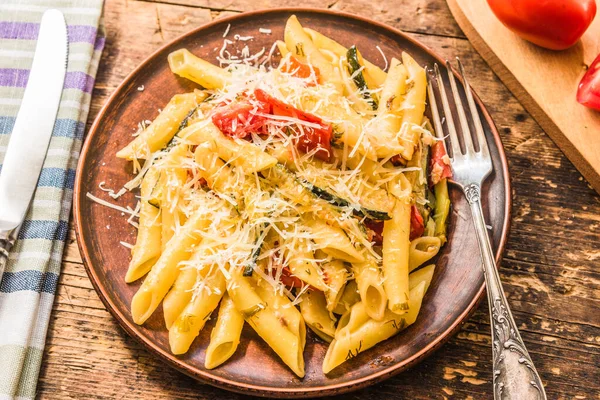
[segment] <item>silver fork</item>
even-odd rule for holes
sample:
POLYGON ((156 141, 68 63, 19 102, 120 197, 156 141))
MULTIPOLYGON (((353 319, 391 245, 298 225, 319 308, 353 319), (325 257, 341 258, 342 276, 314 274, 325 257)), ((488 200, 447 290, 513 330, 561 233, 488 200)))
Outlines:
POLYGON ((435 63, 433 71, 429 70, 428 93, 436 134, 440 139, 444 137, 440 113, 436 101, 433 80, 437 80, 437 85, 445 116, 451 155, 450 159, 453 172, 452 182, 462 189, 470 206, 479 246, 481 252, 491 318, 491 331, 493 346, 493 383, 494 399, 513 399, 517 400, 546 399, 545 390, 516 326, 500 281, 487 231, 481 204, 481 185, 492 171, 492 163, 487 142, 475 103, 460 60, 456 58, 458 64, 466 98, 468 103, 468 108, 464 107, 459 93, 450 62, 446 61, 448 77, 459 120, 461 134, 457 131, 439 67, 435 63), (468 117, 473 123, 475 135, 470 130, 468 117), (465 152, 460 149, 459 134, 462 138, 465 152), (476 136, 478 150, 474 145, 472 136, 476 136))

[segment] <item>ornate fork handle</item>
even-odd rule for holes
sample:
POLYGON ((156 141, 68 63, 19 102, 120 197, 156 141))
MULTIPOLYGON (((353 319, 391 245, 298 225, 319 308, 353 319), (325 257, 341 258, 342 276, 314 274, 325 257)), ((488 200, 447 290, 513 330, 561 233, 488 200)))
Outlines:
POLYGON ((493 347, 493 383, 495 400, 508 399, 523 400, 546 399, 546 395, 540 378, 526 349, 515 323, 502 287, 488 236, 480 200, 480 185, 472 184, 463 188, 471 209, 479 246, 481 251, 491 317, 491 327, 493 347))

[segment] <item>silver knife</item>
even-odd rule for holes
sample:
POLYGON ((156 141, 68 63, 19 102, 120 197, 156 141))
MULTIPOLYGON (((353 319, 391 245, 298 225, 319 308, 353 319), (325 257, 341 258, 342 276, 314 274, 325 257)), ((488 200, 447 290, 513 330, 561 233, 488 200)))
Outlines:
POLYGON ((13 128, 0 173, 0 282, 8 259, 9 252, 15 241, 32 199, 41 172, 57 115, 67 68, 68 46, 67 28, 64 16, 60 11, 52 9, 45 12, 42 17, 33 61, 23 99, 13 128))

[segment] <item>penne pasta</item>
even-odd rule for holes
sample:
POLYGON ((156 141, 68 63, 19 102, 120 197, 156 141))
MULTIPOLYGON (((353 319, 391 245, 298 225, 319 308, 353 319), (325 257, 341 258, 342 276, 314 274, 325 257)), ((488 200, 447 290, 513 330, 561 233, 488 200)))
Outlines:
POLYGON ((319 290, 324 291, 329 290, 323 279, 322 270, 314 258, 314 253, 309 248, 309 244, 304 240, 297 240, 298 243, 296 247, 285 252, 284 256, 288 261, 289 268, 292 274, 306 283, 319 290))
POLYGON ((328 349, 323 362, 323 372, 326 374, 341 364, 355 357, 360 353, 372 347, 378 343, 391 337, 415 322, 420 309, 425 291, 426 282, 422 282, 411 291, 409 311, 403 315, 399 315, 388 310, 381 321, 377 321, 368 317, 362 302, 355 304, 349 312, 340 321, 333 340, 328 349))
POLYGON ((390 65, 389 72, 383 86, 377 111, 377 117, 373 120, 374 126, 369 130, 373 133, 370 136, 371 140, 374 145, 377 157, 382 158, 390 157, 397 154, 401 154, 404 150, 404 145, 400 140, 399 136, 401 131, 403 114, 402 101, 406 91, 408 74, 405 66, 401 64, 398 59, 392 58, 390 65))
POLYGON ((231 74, 227 71, 208 62, 194 55, 185 49, 180 49, 169 54, 168 59, 169 66, 172 72, 183 78, 189 79, 207 89, 220 89, 226 87, 231 81, 231 74))
POLYGON ((356 280, 349 280, 346 285, 340 298, 337 303, 333 313, 341 315, 348 311, 351 307, 361 299, 356 282, 356 280))
POLYGON ((225 137, 213 123, 209 121, 205 121, 194 125, 181 132, 181 137, 190 141, 195 144, 212 143, 216 152, 220 158, 229 164, 244 168, 245 173, 255 173, 272 167, 277 164, 277 159, 264 152, 256 146, 244 140, 225 137))
MULTIPOLYGON (((268 305, 258 294, 256 281, 250 278, 243 277, 240 273, 235 273, 232 277, 232 282, 228 291, 236 307, 242 314, 245 320, 274 351, 293 372, 300 377, 304 377, 304 362, 303 353, 305 341, 305 334, 304 321, 300 319, 295 324, 296 317, 289 319, 291 313, 284 312, 281 307, 274 308, 268 305)), ((291 307, 287 307, 291 310, 297 310, 291 307)))
MULTIPOLYGON (((204 267, 208 269, 206 277, 194 288, 194 292, 190 301, 175 320, 169 329, 169 341, 171 352, 176 355, 186 353, 195 339, 203 328, 213 312, 218 305, 225 292, 226 284, 225 279, 221 271, 216 266, 204 267)), ((204 251, 211 252, 211 248, 207 246, 197 251, 204 251)))
MULTIPOLYGON (((348 50, 348 49, 337 42, 322 34, 310 28, 304 28, 305 32, 309 35, 315 45, 320 49, 328 50, 334 53, 340 57, 345 56, 348 50)), ((374 88, 381 87, 386 78, 387 74, 380 68, 365 59, 365 69, 372 78, 374 88)))
POLYGON ((161 253, 161 229, 159 208, 149 203, 148 200, 152 192, 158 181, 159 173, 156 169, 151 168, 143 179, 141 187, 141 199, 139 225, 137 239, 132 251, 132 257, 125 278, 126 283, 130 283, 140 278, 150 271, 152 267, 158 259, 161 253))
POLYGON ((284 41, 280 40, 276 40, 276 45, 280 54, 283 60, 289 53, 289 50, 286 45, 284 41))
MULTIPOLYGON (((199 278, 202 278, 197 269, 193 267, 188 267, 181 270, 174 284, 165 297, 163 301, 163 311, 166 328, 170 329, 173 323, 193 297, 193 290, 199 278)), ((199 252, 195 252, 193 256, 190 258, 190 262, 194 262, 195 256, 201 257, 203 254, 199 252)))
POLYGON ((441 242, 439 238, 434 236, 423 236, 415 239, 410 243, 409 252, 409 271, 411 272, 434 257, 439 251, 441 246, 441 242))
POLYGON ((409 289, 412 290, 422 282, 425 282, 425 286, 424 290, 427 292, 432 280, 435 269, 435 264, 431 264, 416 271, 412 272, 409 276, 409 289))
POLYGON ((212 369, 217 367, 229 359, 235 352, 239 344, 244 321, 242 313, 237 310, 233 302, 227 293, 226 293, 221 301, 217 322, 211 333, 210 343, 206 351, 205 364, 205 368, 212 369))
POLYGON ((191 257, 190 249, 199 243, 201 238, 199 232, 210 224, 210 215, 200 211, 190 217, 190 218, 181 228, 169 242, 154 266, 135 295, 132 300, 131 307, 132 317, 134 322, 141 325, 146 321, 158 306, 178 276, 179 270, 179 263, 188 259, 191 257))
POLYGON ((146 159, 153 153, 164 148, 167 144, 176 134, 182 122, 186 117, 207 95, 203 92, 192 92, 194 93, 181 94, 175 95, 149 126, 145 129, 132 141, 125 147, 117 152, 117 157, 129 160, 142 159, 146 159))
POLYGON ((161 192, 162 196, 161 201, 161 242, 163 251, 179 226, 184 223, 184 216, 179 212, 178 205, 180 194, 180 189, 183 185, 187 177, 187 171, 183 168, 170 168, 162 172, 160 184, 162 187, 161 192))
POLYGON ((401 153, 402 157, 407 160, 411 160, 416 146, 420 136, 420 126, 422 122, 425 109, 426 91, 427 83, 425 70, 409 55, 403 51, 402 60, 408 73, 408 77, 412 84, 410 90, 408 90, 404 98, 402 106, 403 115, 402 116, 402 127, 400 133, 400 142, 403 149, 401 153))
POLYGON ((312 232, 312 239, 315 243, 317 248, 321 250, 325 253, 337 259, 352 263, 364 261, 364 256, 354 247, 349 238, 341 228, 329 225, 322 221, 311 219, 305 222, 312 232))
POLYGON ((318 336, 325 341, 329 343, 332 341, 335 333, 335 320, 331 318, 331 314, 328 312, 326 300, 323 292, 317 291, 310 291, 304 295, 300 304, 300 309, 302 317, 311 330, 318 336))
POLYGON ((348 272, 344 264, 341 260, 336 260, 322 264, 322 268, 324 275, 324 279, 329 289, 325 291, 326 305, 327 311, 332 312, 336 307, 342 295, 348 279, 348 272))
POLYGON ((310 64, 319 69, 321 75, 324 81, 330 83, 335 86, 338 92, 342 93, 342 86, 340 74, 336 67, 332 65, 314 44, 309 36, 303 29, 296 16, 292 15, 288 20, 285 27, 284 35, 284 39, 286 46, 294 56, 310 64))
MULTIPOLYGON (((128 283, 147 275, 131 300, 131 317, 136 324, 144 324, 161 304, 171 352, 177 355, 187 354, 217 308, 218 314, 203 361, 207 369, 217 368, 232 358, 241 341, 246 322, 298 378, 305 375, 306 326, 329 345, 323 363, 324 374, 415 322, 435 273, 432 261, 446 241, 450 207, 447 180, 452 178, 444 147, 434 144, 433 126, 424 118, 426 77, 424 69, 408 54, 391 55, 388 73, 362 57, 363 43, 349 43, 348 47, 306 26, 293 15, 287 20, 281 40, 253 55, 240 36, 238 46, 225 37, 217 58, 222 69, 182 48, 167 55, 172 73, 203 86, 191 93, 175 95, 152 122, 116 155, 132 162, 138 175, 125 185, 126 190, 140 189, 139 201, 128 222, 139 216, 139 230, 125 278, 128 283)), ((104 200, 88 196, 102 205, 104 200)))
POLYGON ((409 269, 408 265, 409 251, 410 219, 410 202, 406 199, 397 199, 392 214, 392 219, 384 222, 382 251, 383 253, 383 271, 384 281, 383 286, 388 299, 388 308, 393 312, 399 314, 405 313, 409 311, 409 300, 408 279, 409 269))
POLYGON ((388 300, 383 284, 383 277, 379 267, 374 260, 369 260, 368 262, 351 264, 359 294, 368 315, 375 320, 381 320, 384 316, 388 300))

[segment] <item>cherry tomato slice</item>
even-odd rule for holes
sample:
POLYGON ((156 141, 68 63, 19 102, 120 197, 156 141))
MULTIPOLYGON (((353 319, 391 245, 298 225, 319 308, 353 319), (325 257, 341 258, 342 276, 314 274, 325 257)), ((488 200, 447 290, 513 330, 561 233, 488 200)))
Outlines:
POLYGON ((212 121, 219 129, 224 134, 231 137, 244 138, 254 132, 260 132, 265 123, 266 118, 260 114, 270 113, 270 106, 254 98, 245 97, 226 104, 224 104, 216 107, 211 116, 212 121))
POLYGON ((300 150, 304 152, 308 152, 315 151, 315 157, 324 161, 329 161, 331 154, 331 148, 332 128, 331 124, 325 122, 317 116, 300 110, 268 94, 260 89, 255 89, 254 94, 257 99, 262 102, 271 106, 271 113, 274 115, 296 118, 302 121, 320 125, 320 128, 304 126, 296 128, 301 132, 301 136, 296 140, 295 146, 300 150))
POLYGON ((411 241, 417 238, 422 236, 424 232, 424 223, 423 218, 415 205, 412 205, 411 210, 410 238, 411 241))
POLYGON ((430 169, 430 182, 431 186, 435 185, 441 180, 445 178, 452 178, 452 172, 444 145, 442 141, 437 141, 431 146, 430 169))
POLYGON ((310 86, 320 82, 320 72, 318 68, 301 62, 296 57, 292 56, 282 65, 282 71, 290 74, 296 77, 306 79, 314 77, 315 82, 309 82, 310 86))

